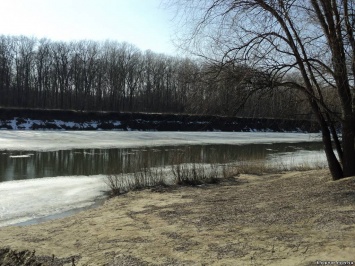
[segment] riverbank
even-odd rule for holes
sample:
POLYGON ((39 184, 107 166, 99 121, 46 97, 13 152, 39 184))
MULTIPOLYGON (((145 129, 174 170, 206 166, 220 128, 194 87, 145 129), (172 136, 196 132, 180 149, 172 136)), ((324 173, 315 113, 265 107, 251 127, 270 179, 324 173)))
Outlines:
POLYGON ((115 130, 128 131, 132 130, 149 131, 211 131, 248 132, 252 131, 273 132, 319 132, 320 128, 315 121, 301 120, 262 118, 245 118, 218 116, 202 115, 174 114, 152 113, 107 112, 97 112, 66 110, 53 110, 9 108, 0 108, 0 129, 7 130, 115 130))
MULTIPOLYGON (((17 250, 35 250, 39 260, 56 262, 52 265, 71 265, 73 258, 76 265, 244 265, 316 265, 316 260, 329 261, 355 261, 355 227, 354 223, 355 213, 355 177, 333 182, 327 170, 302 171, 263 175, 241 175, 218 184, 198 187, 183 187, 161 188, 133 192, 108 200, 103 206, 79 213, 73 216, 40 224, 22 227, 12 226, 0 228, 1 246, 17 250)), ((3 258, 0 251, 0 263, 3 258)))

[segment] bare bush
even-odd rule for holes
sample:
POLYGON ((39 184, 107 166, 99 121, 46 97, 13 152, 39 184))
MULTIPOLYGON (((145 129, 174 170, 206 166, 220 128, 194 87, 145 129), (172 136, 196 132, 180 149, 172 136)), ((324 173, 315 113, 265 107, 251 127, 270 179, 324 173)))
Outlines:
POLYGON ((208 164, 200 162, 196 163, 183 163, 183 154, 178 154, 169 162, 173 164, 168 167, 152 167, 148 158, 144 158, 136 162, 136 169, 141 169, 133 173, 115 173, 107 175, 106 182, 109 188, 112 196, 116 196, 125 193, 129 191, 160 186, 178 185, 187 186, 194 186, 217 183, 224 179, 233 178, 241 174, 249 174, 258 175, 288 171, 304 171, 314 169, 321 169, 326 167, 325 163, 305 161, 296 163, 290 157, 290 162, 285 162, 281 160, 275 161, 271 161, 265 158, 255 158, 251 160, 250 158, 240 159, 236 162, 231 163, 213 164, 208 164))

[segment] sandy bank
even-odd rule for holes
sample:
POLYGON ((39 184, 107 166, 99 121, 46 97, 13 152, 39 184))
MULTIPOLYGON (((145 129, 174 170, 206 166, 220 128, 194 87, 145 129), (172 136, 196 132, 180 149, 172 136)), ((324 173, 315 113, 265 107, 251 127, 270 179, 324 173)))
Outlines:
MULTIPOLYGON (((74 257, 76 265, 316 265, 316 260, 329 261, 355 261, 355 177, 336 182, 331 181, 328 172, 324 170, 303 172, 291 172, 259 176, 244 175, 225 181, 220 184, 200 187, 182 187, 132 192, 122 196, 108 200, 104 205, 96 209, 87 210, 67 218, 24 227, 13 226, 0 228, 0 246, 20 250, 36 250, 36 255, 63 258, 74 257)), ((72 265, 67 258, 67 265, 72 265)))

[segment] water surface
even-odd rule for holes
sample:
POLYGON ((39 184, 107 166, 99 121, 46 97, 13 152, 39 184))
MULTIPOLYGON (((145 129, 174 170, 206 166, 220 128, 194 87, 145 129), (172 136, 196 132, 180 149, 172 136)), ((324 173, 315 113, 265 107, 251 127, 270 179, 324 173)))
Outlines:
POLYGON ((95 149, 81 149, 50 151, 0 151, 0 182, 6 181, 60 176, 93 175, 125 172, 126 173, 138 171, 143 167, 149 167, 164 166, 181 163, 226 163, 241 160, 264 159, 271 155, 296 152, 301 150, 306 151, 318 151, 322 149, 322 144, 318 142, 302 142, 300 143, 250 144, 240 145, 230 145, 224 144, 202 145, 163 146, 153 147, 129 148, 95 149))

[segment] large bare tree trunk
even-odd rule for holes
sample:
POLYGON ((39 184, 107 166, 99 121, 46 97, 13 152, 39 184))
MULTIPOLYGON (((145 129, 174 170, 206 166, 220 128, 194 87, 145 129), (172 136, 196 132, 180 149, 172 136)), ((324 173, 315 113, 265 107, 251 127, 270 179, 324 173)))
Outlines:
POLYGON ((333 125, 328 125, 323 115, 322 114, 318 105, 314 100, 313 98, 310 98, 311 108, 312 106, 313 111, 316 115, 317 120, 321 127, 322 137, 322 139, 326 156, 328 164, 333 180, 337 180, 342 178, 344 177, 343 170, 339 161, 334 152, 333 146, 332 144, 331 133, 329 128, 332 128, 333 125))
POLYGON ((327 159, 328 164, 333 180, 337 180, 343 178, 344 176, 343 171, 339 162, 334 153, 331 140, 330 133, 327 127, 322 127, 322 139, 324 144, 324 148, 327 159))
POLYGON ((352 120, 354 120, 350 117, 349 119, 345 119, 345 120, 342 124, 342 134, 343 156, 343 173, 344 177, 355 176, 355 149, 354 136, 355 138, 354 130, 354 126, 352 120))

